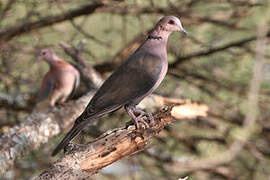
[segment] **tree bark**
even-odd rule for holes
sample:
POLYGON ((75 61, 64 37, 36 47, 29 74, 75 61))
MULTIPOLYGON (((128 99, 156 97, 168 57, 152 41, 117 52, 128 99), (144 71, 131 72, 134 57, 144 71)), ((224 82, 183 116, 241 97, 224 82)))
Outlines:
MULTIPOLYGON (((173 112, 178 112, 178 115, 182 113, 182 115, 178 118, 187 118, 187 113, 183 113, 183 111, 179 111, 179 106, 168 106, 160 111, 155 117, 155 123, 149 123, 150 127, 147 130, 143 124, 141 129, 136 129, 134 125, 127 125, 124 127, 108 131, 93 141, 88 143, 84 145, 75 145, 71 143, 68 146, 65 150, 65 154, 59 159, 48 169, 43 172, 35 178, 36 180, 53 179, 57 180, 64 179, 87 179, 98 172, 102 168, 111 164, 125 157, 129 156, 147 149, 151 147, 151 143, 150 139, 156 135, 166 126, 172 123, 172 117, 176 117, 176 113, 173 112)), ((199 116, 201 113, 193 114, 193 118, 199 116)))
POLYGON ((90 98, 93 96, 94 92, 92 91, 87 94, 76 101, 72 102, 68 102, 66 106, 49 112, 41 113, 34 113, 29 116, 20 124, 12 128, 5 134, 0 138, 0 175, 5 172, 14 165, 15 160, 26 155, 32 151, 37 149, 43 144, 47 142, 51 138, 61 133, 65 129, 71 126, 76 117, 83 111, 87 104, 90 98))
MULTIPOLYGON (((95 92, 91 91, 86 95, 82 97, 76 101, 68 102, 65 106, 55 110, 43 113, 35 113, 31 114, 28 118, 19 125, 12 128, 5 134, 0 138, 0 175, 7 171, 7 170, 13 166, 16 160, 30 153, 31 151, 36 150, 43 144, 47 143, 50 138, 52 138, 67 129, 70 128, 74 121, 80 114, 85 108, 91 98, 95 92)), ((194 103, 189 100, 166 98, 156 95, 151 95, 143 100, 139 105, 140 108, 148 109, 157 110, 163 107, 163 106, 175 104, 175 106, 172 112, 172 116, 177 119, 182 118, 195 118, 199 116, 206 116, 209 109, 207 105, 200 104, 194 103)))

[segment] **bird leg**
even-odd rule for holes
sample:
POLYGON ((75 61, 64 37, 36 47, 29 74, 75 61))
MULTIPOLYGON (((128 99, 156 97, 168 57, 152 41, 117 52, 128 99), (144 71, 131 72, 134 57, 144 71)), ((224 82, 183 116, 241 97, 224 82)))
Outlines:
POLYGON ((146 112, 141 109, 137 108, 134 107, 133 111, 140 114, 139 117, 142 116, 146 116, 150 121, 150 122, 154 124, 154 118, 152 114, 153 113, 146 112))
POLYGON ((59 101, 58 106, 62 108, 62 107, 66 108, 64 107, 71 107, 72 105, 68 103, 64 102, 60 102, 59 101))
POLYGON ((55 105, 51 106, 50 104, 50 107, 49 112, 50 112, 54 113, 58 111, 58 109, 55 105))
POLYGON ((149 125, 144 119, 145 116, 148 117, 147 113, 146 113, 143 111, 139 109, 137 109, 133 106, 129 106, 127 105, 126 104, 125 109, 134 122, 137 129, 138 127, 139 129, 139 122, 143 123, 148 129, 149 127, 149 125), (134 112, 136 113, 140 113, 140 115, 139 116, 135 116, 134 112))

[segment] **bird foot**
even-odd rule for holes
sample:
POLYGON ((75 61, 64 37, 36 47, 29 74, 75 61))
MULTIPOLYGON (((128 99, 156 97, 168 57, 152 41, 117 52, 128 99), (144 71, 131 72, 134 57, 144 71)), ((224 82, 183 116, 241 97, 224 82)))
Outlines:
POLYGON ((155 124, 155 120, 152 114, 150 113, 146 113, 146 115, 149 120, 151 124, 155 124))
POLYGON ((63 102, 62 102, 57 105, 62 108, 68 107, 71 107, 71 104, 63 102))
POLYGON ((58 108, 55 106, 50 106, 49 113, 54 113, 58 111, 58 108))
POLYGON ((144 124, 145 128, 150 128, 149 123, 145 120, 150 120, 151 123, 152 121, 153 123, 154 119, 151 113, 147 113, 140 109, 138 109, 133 106, 125 106, 125 108, 127 112, 132 119, 137 129, 140 127, 139 124, 140 123, 144 124), (139 115, 137 116, 133 113, 138 113, 139 115))
POLYGON ((155 124, 155 121, 153 116, 152 113, 146 112, 140 109, 134 109, 134 112, 141 114, 137 117, 139 118, 140 117, 146 117, 148 120, 149 118, 149 120, 151 124, 155 124))
POLYGON ((149 124, 145 121, 143 115, 139 115, 139 116, 133 119, 134 123, 135 123, 136 129, 139 129, 140 125, 139 127, 139 123, 140 123, 144 124, 146 128, 150 128, 149 124))
POLYGON ((82 144, 76 144, 71 142, 70 141, 66 147, 64 147, 64 153, 67 154, 65 153, 70 152, 81 147, 86 146, 82 144))

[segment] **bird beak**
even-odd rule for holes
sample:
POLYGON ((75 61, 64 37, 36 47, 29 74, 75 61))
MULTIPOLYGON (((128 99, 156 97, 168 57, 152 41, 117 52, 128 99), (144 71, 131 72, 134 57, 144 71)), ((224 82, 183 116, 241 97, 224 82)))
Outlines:
POLYGON ((183 32, 185 35, 188 35, 188 33, 183 27, 180 21, 178 25, 179 27, 179 31, 183 32))
POLYGON ((179 31, 182 31, 187 37, 188 33, 183 27, 179 29, 181 30, 179 31))

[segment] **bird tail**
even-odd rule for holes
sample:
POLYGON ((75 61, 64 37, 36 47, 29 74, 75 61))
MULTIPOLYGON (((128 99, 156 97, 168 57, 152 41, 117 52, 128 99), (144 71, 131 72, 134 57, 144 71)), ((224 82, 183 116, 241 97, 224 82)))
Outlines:
POLYGON ((84 128, 86 123, 82 122, 80 123, 76 123, 76 121, 72 128, 59 144, 54 150, 52 153, 52 156, 55 156, 60 151, 67 146, 70 141, 84 128))

